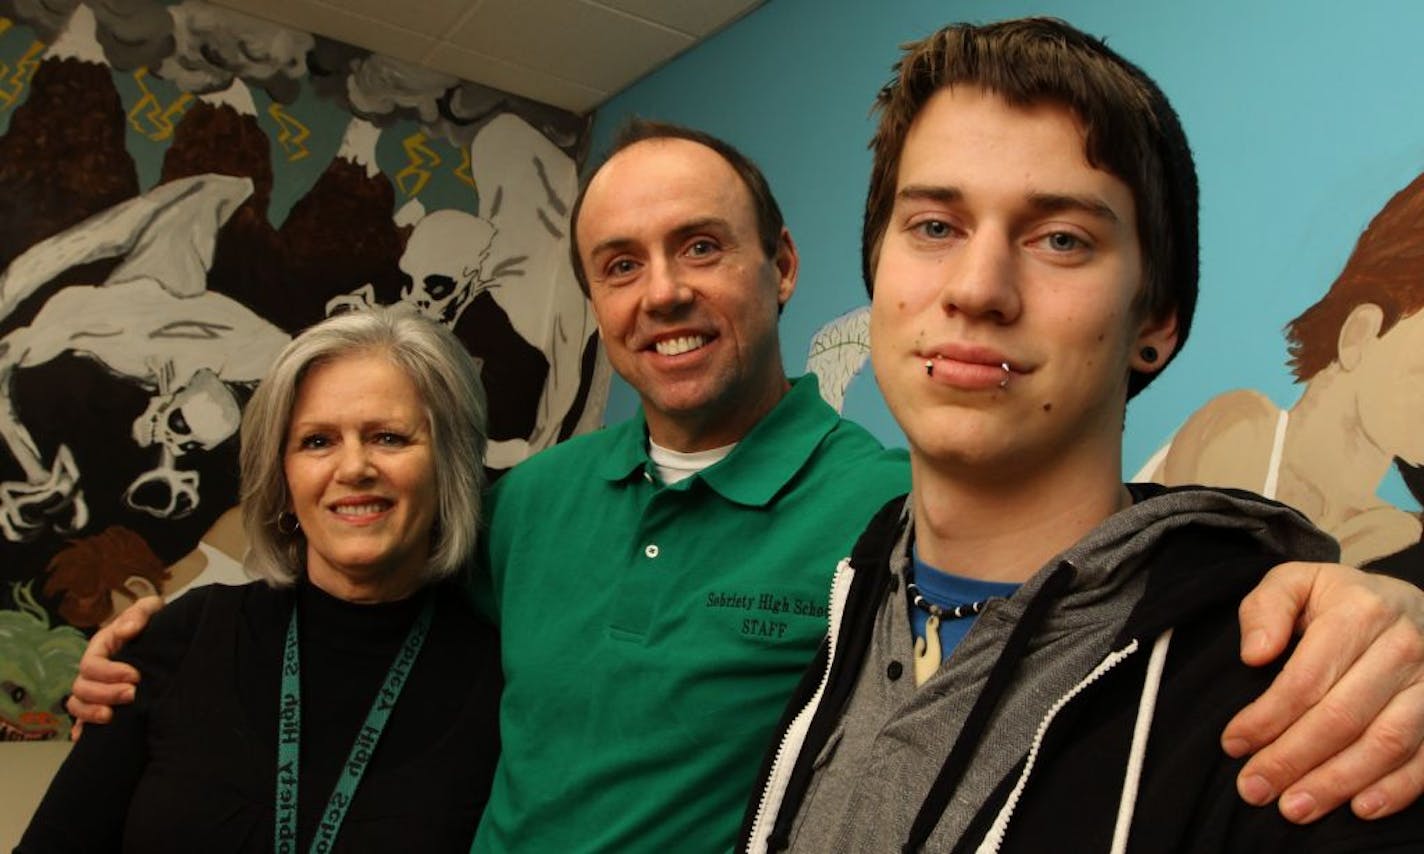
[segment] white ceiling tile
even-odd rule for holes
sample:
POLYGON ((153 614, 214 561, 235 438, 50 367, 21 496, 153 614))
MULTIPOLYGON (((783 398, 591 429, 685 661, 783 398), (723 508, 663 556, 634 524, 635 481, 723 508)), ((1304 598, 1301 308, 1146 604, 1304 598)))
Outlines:
POLYGON ((586 113, 609 97, 611 92, 576 83, 502 59, 463 50, 448 43, 440 43, 427 56, 424 64, 429 67, 511 93, 580 114, 586 113))
POLYGON ((702 37, 712 33, 761 4, 764 0, 585 0, 585 2, 618 10, 658 23, 696 37, 702 37))
POLYGON ((762 0, 212 0, 220 5, 295 29, 307 31, 580 113, 585 112, 693 45, 701 37, 761 4, 762 0))
POLYGON ((418 62, 435 44, 436 40, 430 36, 353 14, 335 14, 331 7, 315 0, 217 0, 220 4, 293 29, 306 31, 407 61, 418 62))
POLYGON ((693 38, 658 25, 645 24, 613 10, 573 0, 486 0, 479 13, 468 18, 451 36, 449 40, 465 50, 536 69, 565 80, 576 80, 601 91, 617 91, 692 45, 693 38))
POLYGON ((348 14, 360 16, 408 30, 442 38, 471 8, 480 5, 470 0, 420 0, 416 2, 393 2, 389 0, 318 0, 336 15, 348 14))

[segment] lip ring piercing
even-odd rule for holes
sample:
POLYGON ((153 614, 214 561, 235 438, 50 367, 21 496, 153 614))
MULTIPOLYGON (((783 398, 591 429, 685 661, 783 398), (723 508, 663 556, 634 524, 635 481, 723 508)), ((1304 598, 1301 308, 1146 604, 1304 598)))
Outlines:
MULTIPOLYGON (((1012 370, 1007 362, 1003 362, 999 365, 1004 372, 1004 376, 998 384, 999 388, 1003 389, 1007 388, 1009 381, 1012 376, 1012 370)), ((927 376, 933 376, 934 372, 934 359, 927 359, 924 364, 925 369, 927 376)))

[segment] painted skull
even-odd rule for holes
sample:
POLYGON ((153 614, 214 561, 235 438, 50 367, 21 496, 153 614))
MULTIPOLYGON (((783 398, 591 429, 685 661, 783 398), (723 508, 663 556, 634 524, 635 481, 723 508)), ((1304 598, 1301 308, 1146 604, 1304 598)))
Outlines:
POLYGON ((231 390, 211 370, 199 370, 186 385, 169 395, 155 395, 142 415, 134 421, 133 438, 140 447, 158 445, 169 451, 174 458, 196 450, 210 450, 236 433, 240 425, 241 409, 231 390))
POLYGON ((417 223, 399 263, 400 268, 413 281, 402 293, 402 299, 414 305, 422 314, 452 328, 469 303, 481 292, 489 288, 495 276, 486 268, 496 230, 489 221, 458 210, 440 210, 425 216, 417 223))
POLYGON ((162 452, 158 466, 134 479, 122 497, 124 505, 159 518, 180 518, 192 512, 200 502, 198 472, 177 470, 174 462, 183 455, 195 451, 212 449, 236 433, 240 425, 241 409, 231 390, 213 371, 205 369, 197 372, 187 384, 174 393, 155 395, 144 413, 133 424, 133 437, 141 447, 158 446, 162 452))

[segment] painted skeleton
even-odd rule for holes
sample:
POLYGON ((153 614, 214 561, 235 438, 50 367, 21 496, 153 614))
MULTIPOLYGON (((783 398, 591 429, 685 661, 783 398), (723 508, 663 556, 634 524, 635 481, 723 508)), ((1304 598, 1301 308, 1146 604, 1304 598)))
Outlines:
MULTIPOLYGON (((529 438, 490 442, 486 464, 503 469, 558 441, 561 426, 580 395, 584 349, 596 329, 591 310, 576 283, 569 261, 569 214, 577 189, 577 169, 572 159, 520 117, 504 113, 480 129, 469 149, 473 175, 480 192, 480 217, 454 210, 438 210, 419 219, 398 265, 413 281, 401 297, 424 314, 452 327, 476 296, 488 290, 507 316, 516 333, 546 354, 550 367, 529 438)), ((596 362, 579 428, 587 429, 601 422, 602 406, 611 372, 605 358, 596 362)), ((360 308, 375 301, 373 289, 368 286, 328 302, 327 313, 360 308)))
MULTIPOLYGON (((490 222, 468 213, 452 209, 442 209, 422 216, 417 220, 397 267, 412 280, 402 291, 401 300, 411 305, 424 316, 453 329, 474 299, 481 293, 497 286, 495 277, 490 271, 489 258, 496 229, 490 222)), ((365 285, 350 293, 332 298, 326 305, 327 315, 371 307, 376 304, 373 286, 365 285)))
POLYGON ((424 315, 453 328, 475 297, 496 285, 489 267, 491 244, 495 236, 495 227, 486 220, 458 210, 439 210, 422 217, 413 231, 398 265, 411 279, 411 284, 402 291, 402 300, 411 303, 424 315))
POLYGON ((154 392, 148 407, 132 426, 132 438, 141 447, 155 447, 159 454, 153 469, 137 477, 122 496, 127 506, 161 518, 183 517, 199 504, 198 473, 177 468, 181 456, 212 448, 237 432, 241 410, 228 384, 256 383, 289 336, 239 303, 205 288, 218 230, 253 190, 249 179, 209 174, 173 181, 101 213, 25 251, 0 277, 0 318, 58 273, 82 263, 124 254, 127 258, 101 286, 68 286, 50 297, 29 325, 12 331, 0 343, 0 435, 24 473, 25 481, 0 483, 0 534, 14 542, 36 536, 48 526, 64 532, 82 529, 89 517, 72 451, 62 443, 47 463, 13 405, 13 372, 71 353, 97 361, 115 375, 135 382, 154 392))

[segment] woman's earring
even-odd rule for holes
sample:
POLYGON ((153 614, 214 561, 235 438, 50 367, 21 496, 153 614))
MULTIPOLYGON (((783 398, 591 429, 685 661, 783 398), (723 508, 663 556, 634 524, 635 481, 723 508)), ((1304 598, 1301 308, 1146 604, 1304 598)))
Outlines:
POLYGON ((279 533, 289 536, 296 534, 300 529, 300 524, 296 515, 289 511, 283 511, 278 517, 276 524, 276 528, 279 533))
POLYGON ((1159 356, 1157 349, 1149 345, 1141 348, 1140 353, 1141 358, 1148 364, 1155 364, 1159 356))

